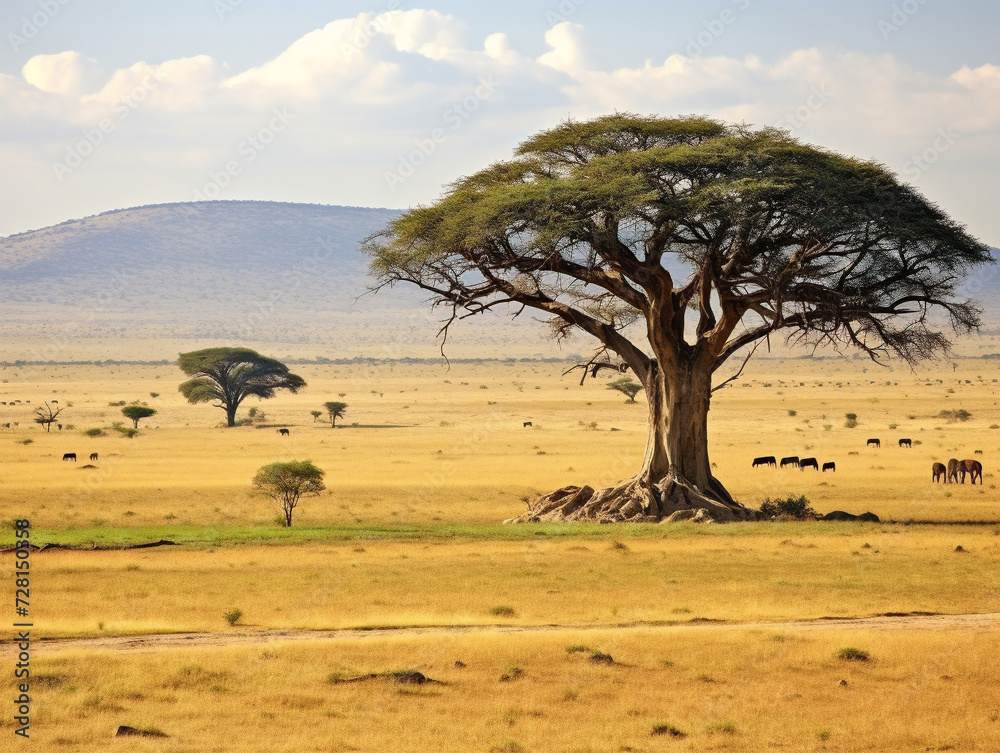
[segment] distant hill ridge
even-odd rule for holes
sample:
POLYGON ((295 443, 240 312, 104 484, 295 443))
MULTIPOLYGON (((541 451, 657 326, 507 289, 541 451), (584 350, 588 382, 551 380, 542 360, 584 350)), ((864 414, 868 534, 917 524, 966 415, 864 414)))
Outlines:
MULTIPOLYGON (((19 340, 29 338, 54 343, 59 351, 81 347, 93 357, 122 357, 122 346, 108 352, 108 342, 165 340, 201 343, 209 341, 309 345, 312 353, 349 357, 378 354, 397 357, 434 354, 438 313, 431 313, 420 292, 408 285, 375 295, 364 295, 372 282, 358 244, 400 214, 397 210, 259 201, 212 201, 151 205, 111 211, 0 239, 0 338, 19 340)), ((496 315, 468 328, 454 340, 456 354, 476 355, 510 342, 520 344, 510 356, 548 354, 541 326, 511 325, 496 315)))
MULTIPOLYGON (((173 357, 179 343, 288 343, 300 354, 346 357, 381 355, 389 357, 432 356, 435 351, 434 336, 444 312, 430 312, 422 292, 404 284, 376 295, 364 295, 370 284, 366 260, 358 250, 360 241, 399 215, 398 210, 264 201, 239 200, 160 204, 113 210, 0 239, 0 336, 6 341, 45 341, 53 360, 69 360, 67 351, 81 348, 91 358, 129 358, 128 342, 153 342, 140 358, 173 357)), ((528 315, 511 324, 500 312, 456 326, 449 341, 456 357, 559 355, 547 337, 548 329, 528 315)), ((993 267, 962 287, 985 306, 991 327, 1000 321, 1000 267, 993 267)), ((37 350, 0 353, 0 359, 46 359, 37 350)), ((582 337, 570 344, 572 350, 588 350, 591 342, 582 337)))

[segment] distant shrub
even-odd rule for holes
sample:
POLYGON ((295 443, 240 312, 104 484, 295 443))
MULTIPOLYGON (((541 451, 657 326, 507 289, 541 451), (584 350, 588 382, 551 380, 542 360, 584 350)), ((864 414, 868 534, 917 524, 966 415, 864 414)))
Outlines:
POLYGON ((524 670, 516 665, 511 664, 506 667, 504 672, 500 677, 500 682, 509 682, 517 679, 524 675, 524 670))
POLYGON ((83 432, 84 435, 90 437, 97 437, 106 436, 106 432, 100 428, 90 428, 83 432))
POLYGON ((891 430, 894 430, 898 428, 898 424, 896 423, 891 423, 888 428, 891 430))
POLYGON ((683 738, 688 735, 676 727, 670 724, 660 724, 654 726, 651 734, 655 736, 666 735, 676 738, 683 738))
POLYGON ((243 612, 237 608, 225 612, 223 616, 227 623, 231 626, 235 626, 243 616, 243 612))
POLYGON ((792 409, 788 410, 788 414, 790 417, 794 417, 797 415, 797 411, 795 410, 790 410, 792 409))
POLYGON ((490 613, 495 616, 510 617, 514 616, 516 613, 513 607, 503 605, 495 606, 490 609, 490 613))
POLYGON ((869 660, 869 653, 863 650, 851 647, 847 647, 839 650, 838 654, 838 658, 845 661, 860 661, 864 662, 869 660))
POLYGON ((857 414, 853 413, 848 413, 844 415, 846 419, 845 424, 845 428, 855 428, 857 425, 857 414))
POLYGON ((947 419, 951 422, 959 421, 966 422, 972 418, 972 414, 964 409, 959 409, 957 410, 943 410, 939 413, 939 417, 947 419))
POLYGON ((567 647, 566 649, 567 653, 573 654, 576 653, 587 653, 592 650, 588 647, 581 644, 576 644, 567 647))
POLYGON ((151 398, 158 398, 160 393, 156 392, 150 392, 149 394, 151 398))
POLYGON ((790 496, 785 499, 777 499, 766 498, 759 509, 764 518, 772 518, 778 516, 785 516, 797 519, 806 519, 816 515, 805 495, 796 496, 790 496))
POLYGON ((120 400, 122 401, 110 402, 108 403, 109 407, 119 407, 124 406, 128 403, 124 400, 120 400))
POLYGON ((20 440, 17 442, 23 445, 28 445, 32 443, 33 443, 33 439, 29 438, 25 438, 27 439, 20 440))

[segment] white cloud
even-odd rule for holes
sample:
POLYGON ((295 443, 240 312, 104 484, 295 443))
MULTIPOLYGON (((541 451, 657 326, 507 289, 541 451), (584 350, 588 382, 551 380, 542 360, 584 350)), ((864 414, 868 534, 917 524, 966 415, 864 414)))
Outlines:
POLYGON ((50 55, 37 55, 29 59, 22 69, 22 76, 27 83, 44 92, 57 94, 78 96, 92 90, 100 81, 101 73, 97 61, 83 57, 79 52, 67 51, 50 55))
MULTIPOLYGON (((139 62, 104 76, 97 63, 73 51, 30 58, 20 76, 0 76, 0 132, 17 142, 20 180, 0 188, 0 201, 33 202, 49 212, 50 160, 125 101, 136 112, 106 137, 99 154, 65 181, 66 191, 79 190, 93 211, 135 203, 133 181, 142 180, 142 191, 163 201, 190 199, 190 186, 231 158, 240 141, 261 127, 273 107, 289 107, 295 122, 232 186, 232 199, 240 189, 264 198, 396 206, 433 199, 446 181, 510 154, 517 141, 568 116, 586 118, 616 110, 669 115, 697 113, 759 125, 783 124, 804 140, 883 161, 899 171, 909 155, 925 148, 940 127, 970 136, 938 162, 928 179, 946 175, 975 133, 978 163, 994 173, 1000 160, 1000 66, 963 67, 949 76, 935 76, 903 65, 894 56, 814 49, 794 50, 777 59, 677 56, 607 71, 594 62, 596 49, 579 23, 559 22, 544 34, 549 50, 536 58, 519 51, 502 31, 473 44, 460 18, 429 10, 410 10, 341 18, 301 37, 273 59, 231 75, 220 62, 202 55, 156 63, 139 62), (381 176, 443 121, 443 116, 468 97, 485 77, 498 82, 496 93, 470 114, 398 193, 387 194, 381 176), (155 172, 142 173, 151 160, 150 143, 155 142, 155 172), (38 160, 35 172, 23 169, 26 158, 38 160)), ((87 213, 68 204, 53 221, 87 213)))

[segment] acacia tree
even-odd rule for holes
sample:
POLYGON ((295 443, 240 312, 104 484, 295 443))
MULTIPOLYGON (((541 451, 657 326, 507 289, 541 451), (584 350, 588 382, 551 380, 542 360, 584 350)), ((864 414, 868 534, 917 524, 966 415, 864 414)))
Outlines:
POLYGON ((309 461, 276 462, 260 467, 252 482, 253 487, 281 504, 286 527, 291 527, 293 511, 303 495, 317 495, 326 488, 322 480, 325 472, 309 461))
POLYGON ((656 520, 678 509, 704 508, 717 520, 753 518, 713 475, 709 455, 707 421, 711 395, 742 372, 712 382, 719 369, 739 352, 745 366, 755 347, 775 334, 804 345, 854 346, 875 360, 896 356, 910 363, 948 350, 945 328, 968 333, 980 324, 978 307, 956 297, 956 285, 967 272, 993 260, 987 247, 882 166, 800 143, 787 133, 695 117, 668 119, 617 114, 586 122, 568 122, 523 142, 514 158, 457 181, 437 203, 409 211, 364 242, 380 287, 404 281, 419 286, 450 311, 440 333, 444 339, 455 320, 509 305, 549 313, 557 338, 582 330, 601 345, 583 376, 607 367, 637 375, 649 405, 648 439, 637 475, 610 489, 570 486, 545 496, 520 520, 559 519, 656 520))
POLYGON ((52 424, 56 421, 63 408, 56 408, 45 401, 43 406, 39 406, 34 409, 35 416, 34 421, 45 427, 46 432, 49 432, 52 424))
POLYGON ((138 430, 138 424, 139 420, 150 417, 156 414, 157 410, 142 404, 132 404, 122 408, 121 411, 123 415, 133 421, 134 428, 138 430))
POLYGON ((347 403, 338 401, 324 402, 324 407, 330 418, 332 427, 335 427, 336 418, 343 418, 346 410, 348 406, 347 403))
POLYGON ((276 360, 261 355, 249 348, 220 347, 179 354, 178 365, 191 379, 181 384, 178 389, 192 403, 218 401, 214 405, 226 411, 228 427, 234 427, 237 408, 246 397, 253 396, 263 399, 273 398, 277 389, 286 389, 293 393, 306 386, 303 378, 289 372, 288 367, 276 360))
POLYGON ((606 386, 609 389, 620 392, 628 397, 628 403, 635 403, 635 396, 643 389, 642 385, 637 383, 629 377, 625 376, 615 380, 606 386))

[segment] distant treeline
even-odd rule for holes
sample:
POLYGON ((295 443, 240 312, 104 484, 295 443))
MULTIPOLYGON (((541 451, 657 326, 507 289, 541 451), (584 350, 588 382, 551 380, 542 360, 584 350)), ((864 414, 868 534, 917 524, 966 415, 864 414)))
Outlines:
MULTIPOLYGON (((280 358, 282 362, 291 365, 374 365, 390 363, 424 365, 440 364, 443 358, 415 358, 409 357, 392 359, 388 358, 361 357, 333 359, 318 356, 314 358, 280 358)), ((171 360, 107 360, 57 361, 52 360, 46 361, 16 360, 12 362, 0 361, 0 367, 4 368, 13 367, 18 368, 32 366, 164 366, 176 364, 171 360)), ((562 357, 500 358, 449 358, 448 362, 460 364, 475 364, 498 363, 502 364, 525 363, 574 363, 586 360, 583 356, 572 354, 562 357)))

